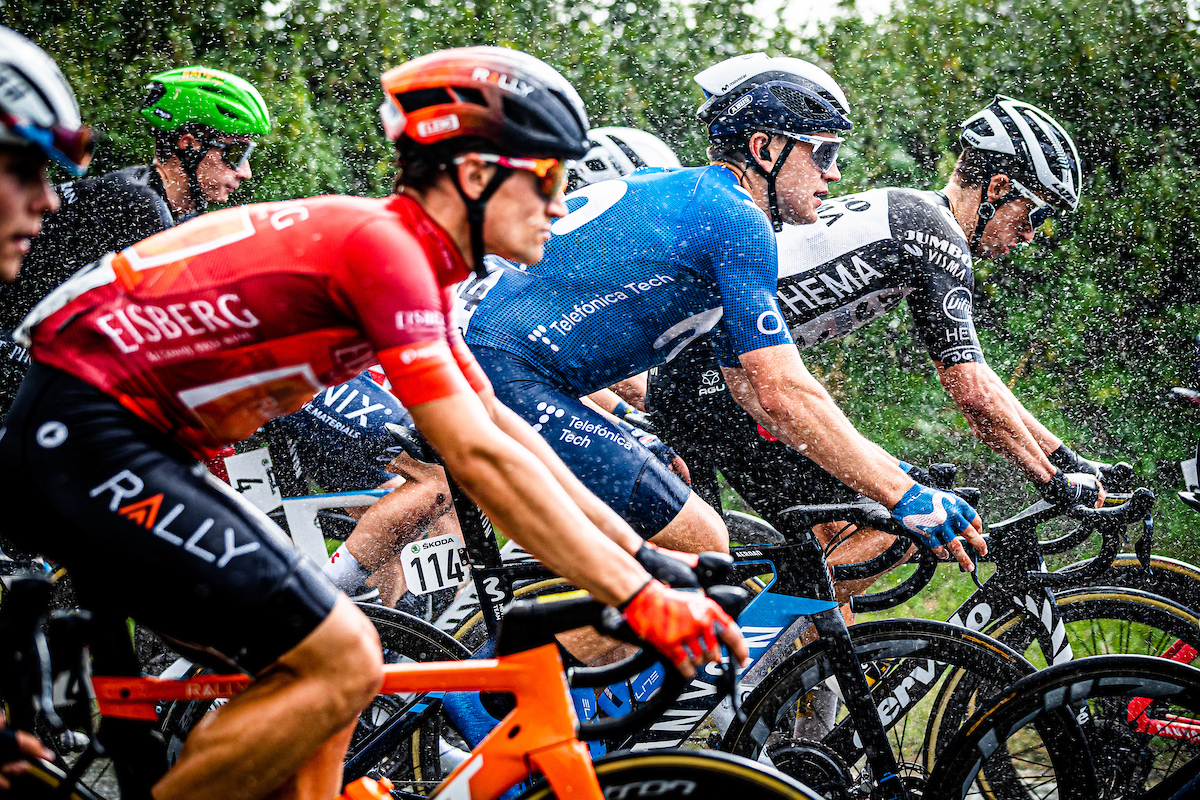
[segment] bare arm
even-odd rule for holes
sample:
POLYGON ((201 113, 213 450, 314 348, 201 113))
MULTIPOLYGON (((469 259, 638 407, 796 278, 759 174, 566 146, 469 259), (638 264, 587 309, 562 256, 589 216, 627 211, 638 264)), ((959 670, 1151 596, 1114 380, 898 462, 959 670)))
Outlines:
POLYGON ((947 367, 936 361, 940 382, 957 404, 976 436, 989 447, 1020 469, 1035 484, 1044 484, 1056 474, 1046 455, 1062 443, 1035 420, 1020 404, 991 368, 984 363, 974 362, 947 367), (1026 423, 1034 423, 1037 433, 1026 423))
MULTIPOLYGON (((460 485, 500 528, 556 573, 607 603, 620 603, 636 593, 650 578, 624 547, 602 534, 573 500, 556 475, 533 452, 550 449, 524 422, 492 398, 493 413, 509 428, 514 428, 521 438, 516 439, 492 421, 481 397, 473 394, 458 394, 409 408, 417 427, 437 450, 460 485), (513 417, 521 426, 512 425, 513 417)), ((626 526, 629 536, 640 539, 626 526)), ((592 496, 592 503, 604 506, 592 496)))
POLYGON ((858 433, 825 390, 805 368, 794 345, 779 345, 750 352, 741 357, 743 369, 723 368, 726 381, 735 400, 775 436, 804 454, 847 485, 891 508, 914 483, 896 468, 897 460, 858 433))

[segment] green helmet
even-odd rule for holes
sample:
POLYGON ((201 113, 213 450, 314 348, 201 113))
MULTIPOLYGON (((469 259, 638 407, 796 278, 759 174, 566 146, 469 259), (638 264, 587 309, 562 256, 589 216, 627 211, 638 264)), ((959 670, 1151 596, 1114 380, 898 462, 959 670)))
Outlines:
POLYGON ((166 131, 174 131, 190 123, 199 123, 228 135, 263 135, 270 130, 270 116, 262 97, 252 85, 238 76, 216 69, 192 66, 156 74, 150 78, 149 93, 141 108, 141 113, 151 126, 166 131))

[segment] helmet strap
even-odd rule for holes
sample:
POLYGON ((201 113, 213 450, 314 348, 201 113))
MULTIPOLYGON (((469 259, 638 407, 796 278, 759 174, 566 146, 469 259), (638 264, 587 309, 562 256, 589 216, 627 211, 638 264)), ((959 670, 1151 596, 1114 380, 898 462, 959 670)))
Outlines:
POLYGON ((464 191, 459 181, 457 169, 450 169, 453 184, 466 206, 475 274, 480 279, 487 278, 487 271, 484 261, 484 239, 483 234, 484 218, 487 202, 505 180, 512 174, 513 169, 497 165, 495 173, 478 198, 470 198, 464 191))
POLYGON ((1018 192, 1012 191, 995 201, 989 201, 987 196, 990 179, 981 186, 980 201, 977 210, 977 220, 969 246, 972 257, 979 257, 978 250, 984 230, 987 224, 994 216, 998 208, 1021 196, 1018 192))
MULTIPOLYGON (((786 140, 772 168, 768 171, 760 163, 751 151, 750 156, 750 162, 761 175, 766 179, 769 214, 773 228, 777 232, 781 231, 783 227, 782 215, 779 211, 776 186, 777 177, 795 145, 797 141, 785 136, 786 140)), ((747 144, 747 151, 751 150, 747 144)))
POLYGON ((201 190, 197 174, 199 164, 207 154, 208 149, 203 146, 197 150, 179 147, 176 141, 175 152, 188 179, 189 190, 192 206, 192 215, 203 213, 207 205, 207 201, 201 190))

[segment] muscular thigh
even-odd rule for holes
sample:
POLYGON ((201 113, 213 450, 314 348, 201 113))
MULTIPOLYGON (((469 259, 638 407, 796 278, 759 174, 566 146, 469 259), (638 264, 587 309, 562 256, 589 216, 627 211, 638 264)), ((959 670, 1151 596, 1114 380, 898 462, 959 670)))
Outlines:
POLYGON ((686 484, 642 445, 615 426, 604 416, 563 391, 512 355, 488 348, 473 348, 477 358, 493 383, 498 399, 525 419, 549 443, 571 471, 594 493, 627 521, 642 536, 648 538, 662 530, 682 509, 690 493, 686 484))
POLYGON ((328 614, 338 593, 315 565, 300 556, 280 529, 157 431, 99 391, 62 373, 35 364, 19 393, 0 444, 0 496, 22 509, 7 532, 17 544, 67 566, 86 601, 120 611, 169 636, 213 648, 253 672, 269 664, 309 634, 328 614))

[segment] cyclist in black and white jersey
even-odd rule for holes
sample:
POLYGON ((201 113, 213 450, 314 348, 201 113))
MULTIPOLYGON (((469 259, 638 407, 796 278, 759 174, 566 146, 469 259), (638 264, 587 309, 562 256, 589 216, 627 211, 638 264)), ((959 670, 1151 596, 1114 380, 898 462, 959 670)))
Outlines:
POLYGON ((270 115, 259 92, 245 80, 224 71, 200 67, 186 67, 153 75, 140 113, 155 134, 155 158, 151 164, 127 167, 104 175, 72 181, 58 186, 62 209, 46 223, 42 235, 35 239, 25 260, 26 270, 17 281, 0 289, 0 418, 5 417, 30 361, 27 350, 11 341, 7 332, 17 327, 33 306, 76 271, 108 252, 115 252, 202 212, 209 202, 223 202, 252 174, 248 161, 256 136, 269 132, 270 115))
MULTIPOLYGON (((799 348, 838 338, 874 320, 906 300, 942 382, 979 438, 1019 468, 1049 501, 1097 503, 1104 489, 1095 476, 1105 465, 1080 458, 1032 416, 988 366, 974 329, 972 257, 993 258, 1029 241, 1049 214, 1076 209, 1082 174, 1075 146, 1063 128, 1039 108, 1000 96, 963 124, 963 151, 948 186, 941 192, 883 188, 830 200, 820 206, 816 225, 786 227, 777 234, 779 249, 778 303, 799 348)), ((692 466, 693 488, 712 501, 718 501, 715 468, 719 470, 750 505, 769 519, 795 503, 850 501, 856 494, 797 452, 778 442, 732 402, 709 344, 700 341, 650 376, 646 404, 661 434, 692 466)), ((865 536, 833 560, 858 561, 884 544, 865 536)))

